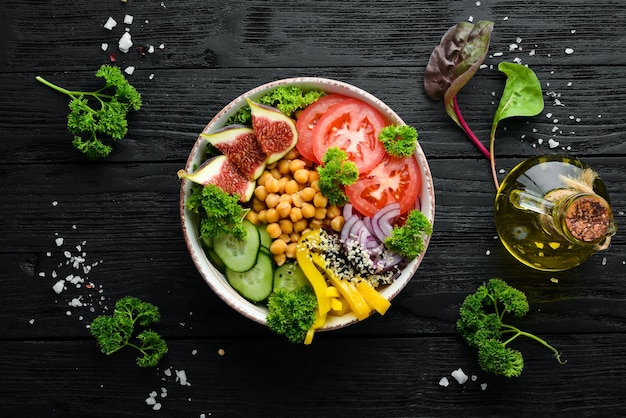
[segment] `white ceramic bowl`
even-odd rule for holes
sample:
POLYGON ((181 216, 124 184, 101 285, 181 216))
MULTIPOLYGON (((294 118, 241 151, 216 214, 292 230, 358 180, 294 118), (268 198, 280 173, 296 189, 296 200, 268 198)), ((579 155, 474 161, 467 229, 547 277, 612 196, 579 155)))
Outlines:
MULTIPOLYGON (((209 261, 198 238, 197 225, 193 216, 184 206, 192 185, 190 181, 182 180, 180 195, 180 214, 185 241, 198 271, 214 292, 230 306, 243 315, 261 324, 266 324, 267 310, 265 306, 251 303, 237 293, 229 284, 224 276, 209 261)), ((380 100, 363 90, 349 84, 335 80, 313 77, 299 77, 279 80, 262 85, 243 94, 224 107, 204 128, 203 133, 211 133, 223 127, 228 118, 246 104, 246 97, 254 100, 269 91, 280 86, 293 85, 305 89, 320 89, 330 93, 338 93, 364 101, 380 111, 389 122, 395 124, 405 124, 397 114, 380 100)), ((426 158, 418 143, 415 154, 420 168, 423 182, 418 200, 422 212, 433 224, 434 218, 434 192, 432 178, 426 158)), ((381 294, 389 300, 393 299, 409 282, 423 259, 430 239, 426 238, 424 242, 424 251, 405 268, 400 276, 390 285, 381 290, 381 294)), ((195 143, 188 158, 185 169, 189 172, 202 163, 202 159, 205 154, 206 141, 199 137, 195 143)), ((351 312, 341 317, 329 316, 326 324, 321 330, 337 329, 355 323, 357 319, 351 312)))

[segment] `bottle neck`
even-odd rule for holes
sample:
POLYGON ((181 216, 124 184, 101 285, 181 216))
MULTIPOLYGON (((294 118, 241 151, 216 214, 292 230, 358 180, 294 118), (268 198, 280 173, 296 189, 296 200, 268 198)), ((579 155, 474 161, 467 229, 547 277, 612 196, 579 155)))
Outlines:
POLYGON ((552 223, 554 227, 560 234, 573 243, 582 244, 593 245, 600 249, 607 248, 610 242, 611 237, 616 231, 611 209, 607 201, 595 193, 578 193, 570 195, 555 203, 552 209, 552 223))

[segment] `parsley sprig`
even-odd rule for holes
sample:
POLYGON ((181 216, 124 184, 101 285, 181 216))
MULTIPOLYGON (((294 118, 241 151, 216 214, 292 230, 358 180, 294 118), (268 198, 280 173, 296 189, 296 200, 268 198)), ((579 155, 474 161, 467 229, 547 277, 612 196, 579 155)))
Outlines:
POLYGON ((149 329, 144 330, 136 336, 136 341, 132 340, 136 323, 145 327, 160 320, 160 313, 156 306, 135 297, 126 296, 117 301, 112 315, 100 315, 93 320, 90 326, 90 332, 95 338, 103 353, 109 355, 114 353, 125 347, 132 347, 139 351, 142 355, 135 360, 139 367, 150 367, 155 366, 168 350, 166 343, 157 332, 149 329))
POLYGON ((138 111, 142 105, 141 95, 137 91, 126 79, 117 66, 102 65, 95 75, 105 80, 105 86, 95 91, 71 91, 50 82, 39 76, 35 78, 49 87, 70 97, 68 118, 67 125, 68 131, 74 135, 73 146, 91 159, 96 159, 108 156, 113 148, 101 140, 102 135, 115 140, 121 140, 126 135, 128 127, 127 120, 127 115, 131 110, 138 111))

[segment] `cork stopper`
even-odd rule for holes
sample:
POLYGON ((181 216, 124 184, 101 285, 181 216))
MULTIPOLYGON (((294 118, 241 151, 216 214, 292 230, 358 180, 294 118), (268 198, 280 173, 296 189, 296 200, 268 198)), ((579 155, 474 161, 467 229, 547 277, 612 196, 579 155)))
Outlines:
POLYGON ((583 196, 576 199, 567 207, 565 215, 565 223, 572 236, 578 240, 584 242, 594 242, 606 236, 611 222, 611 216, 610 211, 605 202, 596 196, 583 196))

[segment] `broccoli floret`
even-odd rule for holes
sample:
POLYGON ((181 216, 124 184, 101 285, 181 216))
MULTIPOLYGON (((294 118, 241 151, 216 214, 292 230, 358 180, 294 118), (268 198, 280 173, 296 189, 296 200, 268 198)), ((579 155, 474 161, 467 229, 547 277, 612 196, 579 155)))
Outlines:
POLYGON ((503 317, 508 314, 519 319, 528 313, 529 307, 525 294, 499 279, 492 279, 485 284, 480 286, 475 293, 467 296, 460 309, 460 317, 457 322, 457 329, 469 346, 477 348, 479 365, 483 370, 508 377, 518 377, 524 368, 522 353, 507 346, 519 336, 526 336, 542 344, 553 352, 559 363, 564 364, 558 351, 544 340, 533 334, 522 331, 516 327, 502 322, 503 317))
POLYGON ((344 191, 344 186, 355 183, 358 178, 359 174, 358 168, 354 162, 349 160, 346 152, 337 147, 329 147, 326 151, 322 158, 323 165, 319 165, 317 169, 319 176, 318 184, 322 194, 327 197, 328 201, 331 205, 336 205, 341 206, 347 203, 348 199, 344 191))
POLYGON ((409 156, 413 155, 417 144, 418 134, 414 127, 406 125, 389 125, 382 129, 379 134, 379 139, 384 146, 387 153, 392 156, 397 157, 409 156))
POLYGON ((295 290, 277 289, 271 294, 268 300, 268 307, 267 324, 269 329, 278 334, 286 336, 289 341, 293 343, 299 344, 304 342, 307 332, 311 327, 315 319, 317 306, 317 300, 315 294, 311 288, 306 285, 295 290))
POLYGON ((423 240, 424 236, 432 234, 432 225, 425 215, 418 210, 415 209, 410 211, 404 225, 400 226, 394 226, 391 235, 385 238, 384 245, 391 251, 411 259, 415 258, 423 251, 424 245, 423 240))

